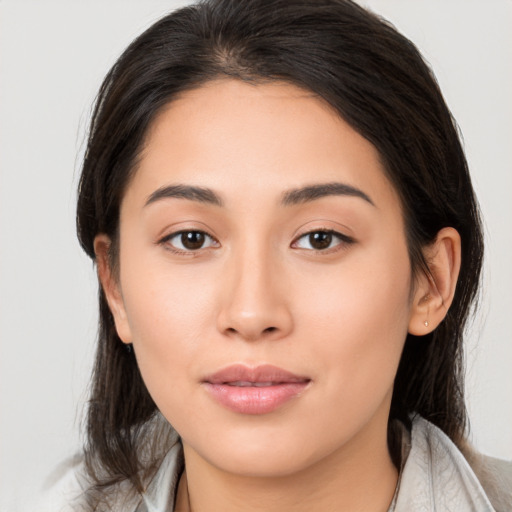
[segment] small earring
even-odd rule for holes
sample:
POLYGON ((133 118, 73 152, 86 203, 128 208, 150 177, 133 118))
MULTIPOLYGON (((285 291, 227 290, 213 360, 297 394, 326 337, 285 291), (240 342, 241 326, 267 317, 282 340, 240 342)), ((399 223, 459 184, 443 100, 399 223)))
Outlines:
POLYGON ((424 323, 425 327, 428 327, 429 324, 428 321, 425 321, 424 323))

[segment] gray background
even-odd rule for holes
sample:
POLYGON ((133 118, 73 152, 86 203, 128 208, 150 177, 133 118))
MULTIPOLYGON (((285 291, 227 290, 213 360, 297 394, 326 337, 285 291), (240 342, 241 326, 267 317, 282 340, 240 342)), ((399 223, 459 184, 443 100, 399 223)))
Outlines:
MULTIPOLYGON (((101 79, 127 44, 147 26, 183 1, 46 1, 0 0, 0 510, 5 511, 29 510, 41 484, 57 463, 80 448, 79 427, 86 396, 96 330, 96 285, 93 267, 80 250, 74 234, 75 191, 90 108, 101 79)), ((512 264, 512 136, 512 35, 512 2, 508 0, 374 0, 362 2, 386 17, 417 44, 431 64, 464 135, 468 158, 486 221, 487 255, 482 305, 468 340, 468 401, 474 442, 483 452, 512 459, 512 264)))

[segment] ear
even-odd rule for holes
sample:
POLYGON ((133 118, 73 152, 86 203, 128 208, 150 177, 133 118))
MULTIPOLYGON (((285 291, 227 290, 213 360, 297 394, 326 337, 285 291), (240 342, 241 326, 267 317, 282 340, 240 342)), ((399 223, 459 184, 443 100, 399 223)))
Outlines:
POLYGON ((459 233, 453 228, 447 227, 439 231, 435 241, 424 250, 424 256, 430 270, 430 276, 423 273, 416 277, 416 282, 410 316, 408 333, 418 336, 424 335, 433 331, 444 319, 453 300, 460 268, 461 256, 461 242, 459 233))
POLYGON ((123 342, 127 344, 132 343, 132 336, 119 283, 119 279, 113 269, 110 254, 111 240, 106 234, 100 234, 95 237, 94 242, 94 249, 96 257, 98 277, 114 320, 118 335, 123 342))

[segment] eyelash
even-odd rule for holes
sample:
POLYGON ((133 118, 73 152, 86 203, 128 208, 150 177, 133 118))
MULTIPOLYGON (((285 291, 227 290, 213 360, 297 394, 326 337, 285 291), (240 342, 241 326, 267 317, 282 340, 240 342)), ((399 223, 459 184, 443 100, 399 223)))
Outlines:
POLYGON ((176 247, 171 244, 171 240, 178 237, 182 236, 185 234, 190 234, 192 233, 202 235, 206 238, 210 239, 214 244, 219 244, 218 240, 206 232, 202 230, 189 229, 187 230, 181 230, 167 235, 161 239, 158 243, 165 246, 166 249, 174 253, 179 255, 192 256, 196 256, 200 250, 208 249, 211 247, 200 247, 197 249, 181 249, 176 247))
MULTIPOLYGON (((341 250, 354 243, 355 239, 331 229, 322 229, 320 228, 303 233, 292 242, 291 247, 307 250, 319 254, 323 254, 335 252, 341 250), (313 248, 309 249, 302 247, 296 247, 299 241, 308 237, 319 234, 327 235, 331 235, 331 239, 328 247, 320 249, 313 248), (338 243, 331 247, 332 239, 337 239, 338 243)), ((213 236, 204 231, 200 230, 188 229, 190 230, 181 230, 167 235, 157 242, 165 246, 167 250, 179 255, 194 256, 198 255, 199 251, 212 248, 215 244, 220 244, 213 236), (173 246, 171 240, 184 235, 192 233, 203 236, 211 241, 210 247, 199 247, 196 249, 183 249, 173 246)), ((183 240, 181 242, 183 246, 183 240)))
POLYGON ((317 249, 313 248, 304 250, 312 251, 318 254, 329 254, 333 252, 347 248, 347 246, 354 244, 356 242, 353 238, 331 229, 325 229, 319 228, 307 232, 301 235, 295 239, 292 243, 292 247, 298 243, 299 241, 320 233, 324 235, 331 235, 332 239, 336 239, 339 241, 332 247, 328 247, 321 249, 317 249))

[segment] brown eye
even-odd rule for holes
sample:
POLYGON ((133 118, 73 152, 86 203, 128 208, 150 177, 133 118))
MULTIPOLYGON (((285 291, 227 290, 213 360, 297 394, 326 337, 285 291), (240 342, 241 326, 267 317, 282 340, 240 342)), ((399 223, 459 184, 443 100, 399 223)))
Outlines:
POLYGON ((195 231, 185 232, 181 233, 181 243, 185 249, 194 250, 200 249, 203 245, 205 240, 205 235, 203 232, 195 231))
POLYGON ((170 250, 177 252, 190 252, 217 246, 218 242, 213 237, 202 231, 196 230, 190 230, 186 231, 182 231, 171 234, 162 239, 161 243, 165 244, 170 250))
POLYGON ((317 250, 320 250, 328 248, 331 245, 333 236, 331 232, 326 232, 321 231, 317 232, 309 233, 309 242, 312 247, 317 250))
POLYGON ((330 230, 319 230, 315 231, 312 231, 301 236, 292 244, 292 247, 302 249, 317 251, 324 251, 328 249, 342 248, 356 242, 353 238, 338 232, 330 230))

